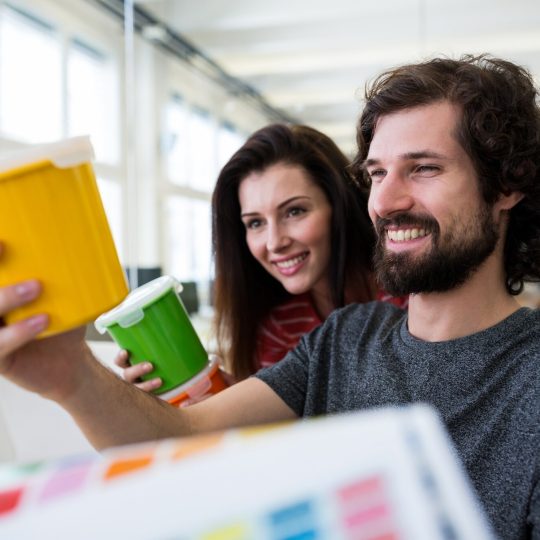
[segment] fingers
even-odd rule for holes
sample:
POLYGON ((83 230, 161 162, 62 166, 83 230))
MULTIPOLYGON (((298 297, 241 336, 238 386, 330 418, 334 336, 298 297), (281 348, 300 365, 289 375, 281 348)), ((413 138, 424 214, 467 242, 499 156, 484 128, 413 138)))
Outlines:
POLYGON ((41 290, 41 284, 36 280, 29 280, 17 284, 0 288, 0 315, 4 315, 10 311, 27 303, 37 298, 41 290))
POLYGON ((124 369, 123 374, 124 379, 128 382, 132 384, 137 383, 142 376, 147 374, 151 372, 153 368, 152 364, 148 362, 141 362, 141 363, 130 366, 124 369))
POLYGON ((47 328, 49 320, 47 315, 41 314, 29 318, 23 321, 3 327, 0 331, 0 360, 6 357, 36 337, 40 333, 47 328))
POLYGON ((162 381, 160 377, 139 383, 138 382, 135 386, 140 389, 147 392, 150 392, 159 388, 162 384, 162 381))
MULTIPOLYGON (((34 338, 46 328, 49 322, 48 316, 44 314, 39 314, 14 324, 8 325, 4 325, 3 319, 0 331, 0 358, 5 357, 26 343, 34 338)), ((0 288, 0 316, 6 314, 10 311, 31 301, 37 297, 41 291, 41 287, 38 281, 34 280, 30 280, 13 285, 0 288)))
POLYGON ((158 389, 162 384, 162 380, 158 377, 144 381, 141 381, 141 377, 149 373, 153 370, 153 365, 148 362, 144 362, 125 368, 123 374, 124 379, 129 383, 133 384, 138 388, 144 391, 149 392, 158 389))
POLYGON ((141 377, 149 373, 153 370, 153 365, 149 362, 142 362, 131 366, 129 362, 129 353, 125 350, 121 350, 116 356, 114 360, 115 365, 123 369, 122 375, 125 381, 144 391, 149 392, 157 389, 162 386, 162 381, 159 377, 141 382, 141 377))
POLYGON ((124 369, 130 366, 129 361, 129 355, 127 351, 125 350, 120 350, 118 354, 115 357, 113 361, 115 365, 123 369, 124 369))

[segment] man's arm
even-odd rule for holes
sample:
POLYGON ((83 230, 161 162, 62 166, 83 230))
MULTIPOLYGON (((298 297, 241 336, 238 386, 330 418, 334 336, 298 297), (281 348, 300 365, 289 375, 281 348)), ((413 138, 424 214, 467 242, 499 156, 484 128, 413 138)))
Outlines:
POLYGON ((59 403, 69 412, 91 443, 98 449, 110 446, 163 438, 189 435, 230 428, 294 419, 296 415, 267 384, 255 378, 243 381, 199 403, 179 409, 123 381, 90 356, 81 361, 87 364, 84 384, 75 393, 59 403))
MULTIPOLYGON (((57 402, 72 416, 91 443, 98 449, 110 446, 168 437, 181 436, 234 427, 292 419, 297 416, 265 383, 257 379, 248 379, 202 402, 183 409, 177 409, 123 381, 96 360, 84 340, 84 330, 80 329, 40 340, 33 339, 46 327, 47 319, 38 317, 37 321, 24 321, 0 328, 0 374, 20 386, 57 402)), ((39 282, 31 281, 22 287, 18 285, 0 288, 0 315, 37 298, 40 292, 39 282)))

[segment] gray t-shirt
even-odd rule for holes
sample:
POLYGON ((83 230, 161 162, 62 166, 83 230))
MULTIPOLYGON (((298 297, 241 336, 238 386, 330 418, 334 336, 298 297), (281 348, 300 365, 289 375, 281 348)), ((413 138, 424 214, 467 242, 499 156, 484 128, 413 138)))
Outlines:
POLYGON ((438 410, 451 436, 496 532, 504 539, 540 539, 540 310, 521 309, 495 326, 481 332, 451 341, 430 343, 414 338, 407 330, 407 314, 390 304, 374 302, 368 304, 348 306, 333 313, 323 325, 303 338, 297 347, 276 365, 259 372, 256 376, 265 382, 301 417, 384 406, 422 402, 431 404, 438 410))

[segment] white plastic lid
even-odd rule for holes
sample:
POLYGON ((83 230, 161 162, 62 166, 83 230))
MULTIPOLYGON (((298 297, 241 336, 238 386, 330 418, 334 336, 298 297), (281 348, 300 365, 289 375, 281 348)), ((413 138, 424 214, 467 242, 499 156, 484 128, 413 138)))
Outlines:
POLYGON ((104 313, 96 320, 94 324, 97 330, 102 334, 112 325, 117 324, 124 328, 130 327, 140 321, 144 318, 144 308, 150 305, 163 296, 172 289, 179 293, 182 289, 182 285, 176 279, 171 276, 166 275, 155 279, 131 291, 122 303, 108 312, 104 313))
POLYGON ((28 147, 23 149, 17 150, 0 159, 0 173, 32 163, 47 160, 51 161, 57 168, 67 168, 88 162, 94 159, 94 151, 89 136, 80 136, 51 143, 28 147))

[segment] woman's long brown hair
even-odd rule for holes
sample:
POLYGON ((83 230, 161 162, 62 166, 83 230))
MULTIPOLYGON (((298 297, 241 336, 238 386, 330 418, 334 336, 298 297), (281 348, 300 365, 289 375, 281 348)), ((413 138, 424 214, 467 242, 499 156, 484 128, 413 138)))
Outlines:
POLYGON ((273 124, 256 131, 231 158, 221 171, 212 197, 212 234, 215 269, 214 295, 215 313, 215 330, 219 352, 225 359, 228 368, 238 381, 255 372, 255 357, 259 327, 271 309, 291 296, 276 279, 271 276, 250 253, 246 241, 246 232, 242 222, 238 191, 239 183, 253 172, 261 172, 273 165, 280 163, 301 166, 315 184, 324 191, 332 207, 331 240, 332 251, 328 275, 333 303, 336 308, 344 305, 346 300, 362 302, 372 300, 371 259, 374 242, 374 233, 367 211, 367 194, 350 175, 348 160, 331 139, 314 129, 304 126, 290 126, 282 124, 273 124))

